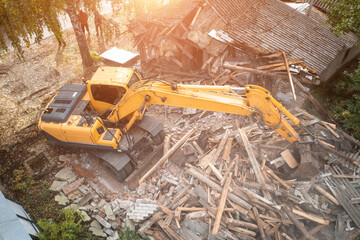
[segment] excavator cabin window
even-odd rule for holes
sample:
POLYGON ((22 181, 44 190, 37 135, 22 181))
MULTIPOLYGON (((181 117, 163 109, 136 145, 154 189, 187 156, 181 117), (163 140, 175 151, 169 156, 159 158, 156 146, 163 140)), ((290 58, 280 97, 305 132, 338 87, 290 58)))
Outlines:
POLYGON ((139 76, 138 78, 137 74, 133 73, 133 74, 129 81, 127 85, 128 88, 130 88, 130 86, 139 81, 140 81, 139 76))
POLYGON ((119 101, 126 92, 126 90, 122 87, 117 86, 101 85, 92 85, 91 88, 93 98, 97 101, 100 101, 108 103, 114 105, 119 101))

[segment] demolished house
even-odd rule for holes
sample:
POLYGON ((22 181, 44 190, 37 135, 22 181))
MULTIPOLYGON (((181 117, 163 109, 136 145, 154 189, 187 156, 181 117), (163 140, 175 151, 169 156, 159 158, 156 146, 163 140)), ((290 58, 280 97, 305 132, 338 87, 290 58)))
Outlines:
MULTIPOLYGON (((174 6, 168 5, 140 18, 134 19, 128 27, 133 34, 142 57, 142 62, 153 68, 160 68, 160 72, 165 73, 164 66, 169 65, 174 65, 183 71, 199 69, 208 69, 210 73, 216 74, 222 64, 237 52, 246 54, 255 57, 280 52, 285 52, 289 58, 296 60, 295 64, 301 63, 307 73, 310 72, 308 79, 315 81, 315 76, 320 77, 321 81, 327 81, 345 65, 355 58, 360 53, 359 48, 353 46, 358 40, 355 34, 350 33, 345 36, 336 37, 323 22, 319 22, 300 13, 280 1, 240 0, 225 1, 221 0, 209 0, 205 1, 185 0, 174 6)), ((280 71, 284 69, 276 69, 272 71, 280 71)))

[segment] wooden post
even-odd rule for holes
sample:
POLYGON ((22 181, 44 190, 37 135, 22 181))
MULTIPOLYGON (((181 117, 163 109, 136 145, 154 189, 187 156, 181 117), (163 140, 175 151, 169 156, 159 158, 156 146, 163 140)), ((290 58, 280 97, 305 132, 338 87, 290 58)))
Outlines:
POLYGON ((224 211, 225 204, 226 202, 230 184, 232 179, 232 173, 230 173, 227 179, 222 192, 221 197, 217 211, 215 220, 212 233, 212 234, 217 236, 220 225, 222 215, 224 211))
POLYGON ((145 181, 147 177, 149 177, 156 169, 158 167, 169 157, 190 137, 193 133, 195 133, 198 128, 199 127, 195 127, 192 129, 179 140, 167 153, 165 153, 161 159, 146 173, 144 175, 139 181, 139 184, 145 181))
POLYGON ((294 99, 295 101, 296 99, 296 97, 294 85, 292 80, 292 76, 289 68, 289 65, 285 52, 282 52, 282 54, 284 62, 286 68, 290 83, 294 99))

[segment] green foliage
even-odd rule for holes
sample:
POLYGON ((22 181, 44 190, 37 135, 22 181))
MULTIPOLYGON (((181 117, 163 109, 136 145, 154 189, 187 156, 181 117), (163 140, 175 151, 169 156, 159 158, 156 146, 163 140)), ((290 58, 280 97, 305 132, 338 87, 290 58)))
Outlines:
POLYGON ((121 229, 119 232, 118 231, 119 235, 120 240, 145 240, 141 238, 140 238, 136 232, 137 231, 131 230, 128 228, 126 228, 121 229))
POLYGON ((31 186, 34 184, 34 180, 28 176, 28 174, 22 169, 15 169, 13 175, 13 184, 12 189, 15 191, 17 191, 23 194, 27 193, 27 192, 31 186))
POLYGON ((83 220, 81 214, 75 212, 71 209, 62 209, 59 214, 56 218, 52 220, 44 219, 39 220, 38 223, 39 226, 43 231, 38 235, 40 240, 67 240, 96 239, 96 237, 92 236, 87 230, 83 224, 83 220))
POLYGON ((358 139, 360 139, 360 64, 354 73, 344 72, 342 76, 334 82, 327 85, 324 91, 325 96, 332 96, 326 98, 326 102, 325 106, 336 121, 341 124, 342 128, 349 133, 358 139))
POLYGON ((100 57, 98 53, 94 51, 90 51, 90 55, 93 61, 95 62, 99 62, 100 61, 100 57))
POLYGON ((336 1, 332 0, 324 0, 322 1, 330 5, 328 12, 329 16, 328 21, 333 28, 333 32, 337 35, 345 34, 350 31, 354 31, 360 37, 360 0, 340 0, 336 1))
POLYGON ((22 42, 28 47, 30 47, 30 42, 33 38, 38 43, 43 37, 43 28, 46 27, 57 36, 61 37, 61 27, 58 19, 59 13, 59 8, 62 8, 63 1, 53 0, 0 0, 0 26, 5 34, 6 35, 0 34, 0 56, 9 51, 6 39, 10 42, 12 46, 17 52, 19 56, 23 56, 22 42))

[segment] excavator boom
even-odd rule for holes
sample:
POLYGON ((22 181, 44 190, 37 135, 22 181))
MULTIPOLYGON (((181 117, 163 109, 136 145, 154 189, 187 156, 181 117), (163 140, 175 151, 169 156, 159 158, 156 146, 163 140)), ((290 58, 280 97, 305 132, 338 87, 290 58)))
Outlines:
MULTIPOLYGON (((113 112, 109 115, 108 120, 112 122, 116 122, 129 115, 138 112, 138 114, 133 115, 136 120, 140 118, 142 106, 157 105, 162 105, 192 108, 210 111, 221 112, 248 116, 254 114, 267 125, 286 139, 291 142, 299 141, 299 137, 296 132, 283 116, 287 116, 295 125, 299 124, 299 120, 286 110, 280 103, 276 101, 266 89, 253 85, 247 85, 243 88, 233 88, 229 86, 184 85, 155 81, 150 81, 146 82, 139 82, 130 87, 128 92, 114 108, 113 112), (245 93, 242 96, 231 92, 235 90, 241 90, 245 93)), ((128 129, 132 126, 128 125, 128 129)))

